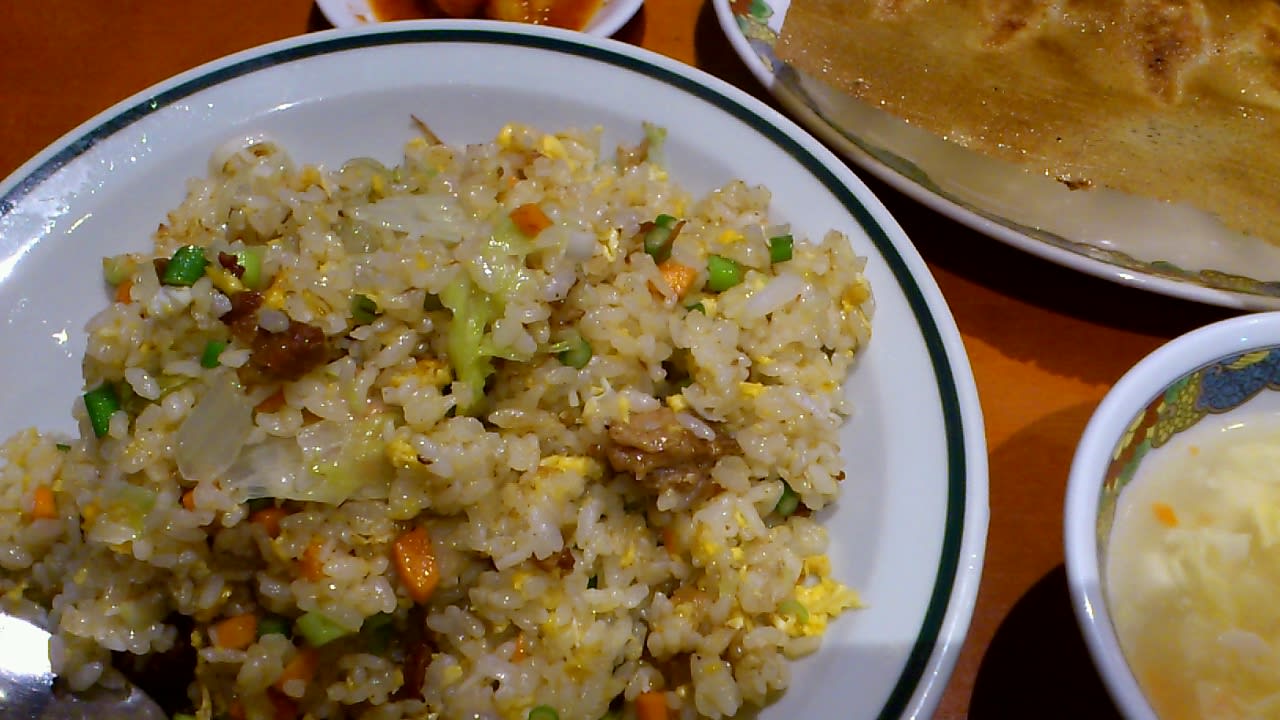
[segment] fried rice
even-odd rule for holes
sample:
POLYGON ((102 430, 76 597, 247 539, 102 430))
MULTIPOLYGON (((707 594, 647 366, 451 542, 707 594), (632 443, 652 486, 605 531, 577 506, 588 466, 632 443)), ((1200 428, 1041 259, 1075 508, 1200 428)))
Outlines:
POLYGON ((770 220, 768 189, 736 179, 697 197, 668 177, 661 129, 646 126, 616 151, 604 151, 601 129, 553 133, 512 123, 491 142, 450 146, 420 125, 396 167, 357 157, 336 168, 298 164, 270 138, 234 142, 218 151, 154 234, 152 249, 103 260, 112 298, 87 326, 85 394, 73 404, 78 436, 26 429, 7 440, 0 461, 0 590, 9 605, 50 627, 53 669, 71 690, 118 685, 122 676, 165 677, 181 711, 199 718, 718 718, 767 704, 788 686, 790 660, 815 651, 829 622, 860 599, 831 574, 819 512, 836 500, 844 472, 836 435, 850 409, 842 386, 869 334, 873 303, 860 259, 840 232, 809 240, 770 220))

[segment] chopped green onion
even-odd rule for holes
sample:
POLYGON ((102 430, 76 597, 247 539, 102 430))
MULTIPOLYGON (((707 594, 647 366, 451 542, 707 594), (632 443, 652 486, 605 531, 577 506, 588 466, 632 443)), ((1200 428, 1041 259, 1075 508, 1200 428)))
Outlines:
POLYGON ((374 322, 379 314, 379 310, 376 302, 371 298, 363 294, 356 293, 352 295, 350 304, 352 316, 357 324, 368 324, 374 322))
POLYGON ((539 705, 530 710, 526 720, 559 720, 559 716, 557 711, 548 705, 539 705))
POLYGON ((644 235, 643 242, 644 251, 654 258, 655 262, 662 262, 669 258, 674 238, 680 223, 675 217, 660 213, 648 227, 644 235))
POLYGON ((55 446, 57 450, 63 452, 67 452, 71 450, 71 445, 63 443, 56 443, 55 446))
POLYGON ((744 276, 743 268, 734 260, 717 255, 711 255, 708 259, 707 267, 708 271, 708 278, 706 287, 713 292, 723 292, 741 283, 744 276))
POLYGON ((598 586, 598 575, 593 575, 588 578, 587 584, 587 589, 596 589, 598 586))
POLYGON ((793 256, 793 236, 789 234, 778 236, 769 239, 769 246, 770 258, 772 263, 778 263, 791 260, 793 256))
POLYGON ((171 720, 197 720, 196 716, 188 713, 176 713, 172 716, 171 720))
POLYGON ((784 601, 778 607, 778 614, 794 616, 801 625, 808 623, 809 615, 807 608, 795 599, 791 598, 784 601))
POLYGON ((246 288, 259 290, 262 286, 262 275, 263 253, 262 248, 248 248, 235 253, 237 264, 243 268, 244 272, 239 278, 246 288))
POLYGON ((379 613, 368 617, 364 620, 360 632, 361 636, 365 638, 369 650, 376 654, 381 654, 387 649, 394 631, 393 615, 389 613, 379 613))
POLYGON ((621 720, 622 714, 618 711, 611 709, 601 716, 599 720, 621 720))
POLYGON ((114 386, 110 383, 104 383, 97 388, 84 394, 84 401, 89 419, 93 430, 96 437, 103 437, 108 433, 110 421, 113 414, 120 409, 120 401, 114 386))
POLYGON ((686 306, 686 310, 691 311, 696 311, 701 313, 705 315, 706 311, 705 305, 701 301, 686 306))
POLYGON ((257 637, 262 638, 263 636, 275 634, 289 637, 290 633, 290 624, 287 618, 277 615, 267 615, 258 621, 257 630, 257 637))
POLYGON ((249 512, 253 513, 267 508, 274 507, 275 503, 274 499, 269 497, 260 497, 249 499, 246 504, 249 512))
POLYGON ((200 365, 205 368, 216 368, 219 364, 219 357, 228 344, 224 341, 218 340, 210 340, 206 344, 201 356, 200 365))
POLYGON ((324 645, 348 634, 348 630, 322 614, 313 611, 304 614, 297 619, 294 624, 295 629, 312 647, 319 647, 324 645))
POLYGON ((783 480, 783 492, 775 506, 774 511, 783 517, 788 517, 796 511, 800 503, 799 495, 783 480))
POLYGON ((205 269, 209 262, 201 247, 189 245, 178 249, 166 265, 161 281, 163 284, 177 286, 191 286, 204 275, 205 269))
POLYGON ((559 352, 557 356, 561 363, 567 366, 577 369, 582 369, 588 364, 592 356, 592 349, 589 343, 585 339, 580 336, 575 336, 574 340, 570 341, 572 344, 566 349, 559 352))

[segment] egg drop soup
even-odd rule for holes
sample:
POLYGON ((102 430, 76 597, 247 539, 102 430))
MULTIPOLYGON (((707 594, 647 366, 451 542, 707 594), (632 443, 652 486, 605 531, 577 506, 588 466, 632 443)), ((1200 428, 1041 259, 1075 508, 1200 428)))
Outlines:
POLYGON ((1280 415, 1259 415, 1242 422, 1233 414, 1230 421, 1209 419, 1179 435, 1145 460, 1118 500, 1104 568, 1107 594, 1119 640, 1132 671, 1160 719, 1280 717, 1280 500, 1280 415))

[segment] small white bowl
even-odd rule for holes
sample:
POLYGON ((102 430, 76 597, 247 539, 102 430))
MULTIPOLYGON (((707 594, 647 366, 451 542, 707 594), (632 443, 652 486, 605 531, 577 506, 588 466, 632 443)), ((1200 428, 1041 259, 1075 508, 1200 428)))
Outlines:
MULTIPOLYGON (((583 33, 603 37, 609 37, 619 31, 643 6, 643 0, 602 0, 600 8, 582 29, 583 33)), ((378 22, 368 0, 316 0, 316 4, 329 22, 339 28, 358 26, 378 22)))
POLYGON ((1280 311, 1234 317, 1201 328, 1174 339, 1140 361, 1116 383, 1096 409, 1079 442, 1070 471, 1066 496, 1064 526, 1066 567, 1073 608, 1096 667, 1118 708, 1130 720, 1157 718, 1125 660, 1112 620, 1104 582, 1108 545, 1117 499, 1139 463, 1158 454, 1169 436, 1187 430, 1207 417, 1225 423, 1241 417, 1280 411, 1280 392, 1275 389, 1280 373, 1280 311))

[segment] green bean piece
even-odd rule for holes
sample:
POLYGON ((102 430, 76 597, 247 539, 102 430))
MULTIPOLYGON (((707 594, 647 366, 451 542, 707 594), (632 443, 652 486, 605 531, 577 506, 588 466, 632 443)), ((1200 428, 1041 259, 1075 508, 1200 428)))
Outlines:
POLYGON ((206 344, 201 356, 200 365, 205 368, 216 368, 219 364, 219 358, 222 352, 226 349, 227 345, 226 341, 216 340, 210 340, 206 344))
POLYGON ((243 285, 250 289, 261 289, 263 279, 262 275, 263 253, 262 249, 254 247, 235 252, 236 262, 242 267, 244 271, 240 278, 243 285))
POLYGON ((388 613, 379 613, 365 618, 359 634, 366 640, 369 651, 378 654, 384 653, 390 643, 395 630, 393 614, 388 613))
POLYGON ((205 269, 209 262, 202 248, 189 244, 178 249, 166 265, 161 281, 164 284, 174 286, 191 286, 204 275, 205 269))
POLYGON ((547 705, 540 705, 531 709, 526 720, 559 720, 558 712, 553 708, 547 705))
POLYGON ((577 369, 582 369, 588 364, 592 356, 592 349, 590 345, 585 339, 580 336, 575 336, 568 348, 561 351, 557 356, 561 363, 567 366, 577 369))
POLYGON ((675 217, 661 213, 648 226, 643 239, 643 246, 646 253, 653 257, 655 262, 661 263, 670 257, 673 242, 680 223, 675 217))
POLYGON ((258 622, 257 633, 258 638, 268 635, 275 634, 290 637, 290 623, 287 618, 277 615, 267 615, 258 622))
POLYGON ((777 236, 769 239, 769 246, 770 258, 772 263, 779 263, 791 260, 793 256, 793 248, 794 242, 792 234, 777 236))
POLYGON ((100 438, 108 434, 111 416, 121 408, 119 397, 112 383, 104 383, 98 387, 84 394, 84 401, 89 419, 95 436, 100 438))
POLYGON ((774 511, 783 517, 787 517, 794 513, 798 508, 800 504, 800 497, 784 480, 783 485, 783 492, 775 506, 774 511))
POLYGON ((380 313, 377 303, 371 298, 363 294, 357 293, 352 295, 350 304, 352 316, 357 324, 368 324, 374 322, 380 313))
POLYGON ((300 635, 313 647, 319 647, 324 645, 348 634, 348 630, 319 612, 307 612, 295 620, 294 629, 300 635))
POLYGON ((713 292, 723 292, 741 283, 744 277, 744 271, 741 265, 734 260, 717 255, 710 255, 707 266, 708 272, 707 289, 713 292))

